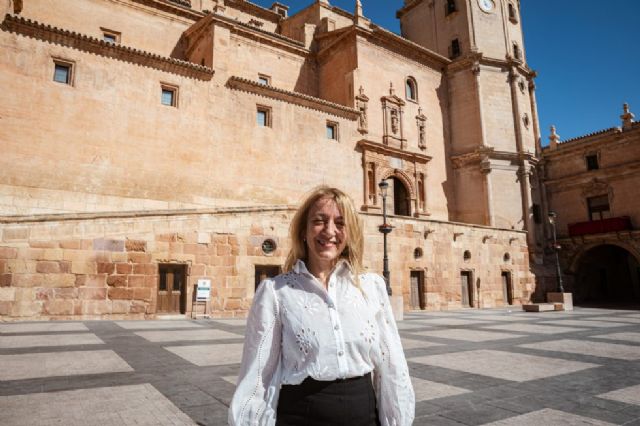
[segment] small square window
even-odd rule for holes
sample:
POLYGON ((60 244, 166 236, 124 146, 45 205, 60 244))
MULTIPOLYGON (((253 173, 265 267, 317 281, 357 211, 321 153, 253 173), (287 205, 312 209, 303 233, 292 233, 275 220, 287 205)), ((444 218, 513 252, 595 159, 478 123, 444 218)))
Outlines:
POLYGON ((271 78, 269 76, 261 74, 259 74, 258 78, 258 82, 263 85, 270 85, 271 78))
POLYGON ((258 126, 263 127, 271 127, 271 110, 269 107, 259 106, 257 108, 256 121, 258 126))
POLYGON ((101 29, 103 33, 103 41, 107 42, 108 43, 113 43, 115 44, 120 43, 120 39, 121 33, 116 31, 110 30, 105 28, 101 28, 101 29))
POLYGON ((584 158, 586 158, 587 169, 588 171, 595 170, 599 169, 599 165, 598 158, 597 154, 590 154, 592 155, 588 155, 584 158))
POLYGON ((166 106, 177 107, 177 100, 178 88, 166 85, 161 85, 161 104, 166 106))
POLYGON ((72 63, 59 60, 54 60, 54 72, 53 81, 69 85, 72 85, 72 79, 73 65, 72 63))
POLYGON ((326 127, 326 135, 327 139, 334 140, 338 140, 338 124, 334 122, 327 122, 326 127))

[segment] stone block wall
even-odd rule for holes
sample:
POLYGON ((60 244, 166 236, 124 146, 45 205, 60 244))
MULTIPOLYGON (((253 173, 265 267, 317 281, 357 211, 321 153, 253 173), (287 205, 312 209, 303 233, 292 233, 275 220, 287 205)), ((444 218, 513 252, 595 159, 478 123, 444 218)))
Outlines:
MULTIPOLYGON (((86 218, 70 216, 39 222, 25 222, 0 225, 0 321, 35 319, 135 319, 158 318, 159 264, 186 264, 186 317, 191 315, 194 286, 200 278, 210 279, 212 284, 211 299, 207 310, 215 317, 245 316, 255 294, 255 265, 282 265, 289 250, 288 231, 293 209, 272 207, 153 216, 86 218), (266 239, 274 240, 276 250, 266 255, 262 247, 266 239)), ((534 279, 529 269, 526 234, 522 232, 448 222, 395 216, 389 219, 394 228, 388 239, 392 289, 395 295, 403 295, 405 310, 410 310, 410 271, 424 271, 424 293, 427 310, 462 309, 460 275, 463 270, 471 274, 474 288, 474 308, 505 306, 501 277, 502 271, 511 273, 514 305, 527 302, 534 289, 534 279), (417 248, 423 255, 413 256, 417 248)), ((363 214, 365 229, 365 267, 372 272, 382 273, 383 245, 378 228, 382 216, 375 214, 363 214)))

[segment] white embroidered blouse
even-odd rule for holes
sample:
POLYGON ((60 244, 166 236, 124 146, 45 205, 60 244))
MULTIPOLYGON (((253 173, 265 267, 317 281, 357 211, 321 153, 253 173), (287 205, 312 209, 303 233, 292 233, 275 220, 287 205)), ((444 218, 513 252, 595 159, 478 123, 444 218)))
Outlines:
POLYGON ((324 381, 360 376, 373 372, 380 421, 383 426, 407 426, 412 424, 414 417, 415 399, 406 362, 383 279, 378 274, 360 274, 361 293, 352 282, 353 277, 348 263, 341 261, 329 278, 327 290, 307 269, 304 263, 299 260, 292 271, 263 281, 257 290, 248 318, 241 367, 237 387, 230 406, 228 419, 231 426, 275 426, 280 384, 300 384, 307 376, 324 381))

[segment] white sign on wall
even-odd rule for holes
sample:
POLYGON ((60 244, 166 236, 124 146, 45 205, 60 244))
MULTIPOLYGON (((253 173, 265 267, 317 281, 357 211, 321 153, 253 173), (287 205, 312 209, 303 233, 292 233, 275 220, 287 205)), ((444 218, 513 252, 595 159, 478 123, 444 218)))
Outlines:
POLYGON ((211 279, 198 279, 197 284, 196 301, 209 301, 210 299, 211 283, 211 279))

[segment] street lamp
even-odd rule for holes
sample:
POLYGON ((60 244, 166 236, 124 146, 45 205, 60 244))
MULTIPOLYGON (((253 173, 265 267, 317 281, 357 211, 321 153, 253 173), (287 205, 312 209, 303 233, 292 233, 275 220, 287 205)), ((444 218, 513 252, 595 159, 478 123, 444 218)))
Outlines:
POLYGON ((383 224, 379 226, 379 230, 383 235, 383 245, 384 249, 383 266, 383 276, 385 281, 387 293, 390 297, 392 294, 390 283, 390 273, 388 265, 387 239, 387 235, 392 231, 392 226, 387 223, 386 208, 386 201, 387 193, 389 185, 386 180, 381 180, 378 185, 380 189, 382 198, 383 210, 383 224))
POLYGON ((557 292, 564 293, 562 277, 560 266, 559 257, 559 251, 560 247, 557 243, 556 232, 556 222, 557 214, 553 211, 549 211, 548 216, 548 220, 552 227, 553 239, 553 249, 555 253, 556 264, 557 286, 557 292))

